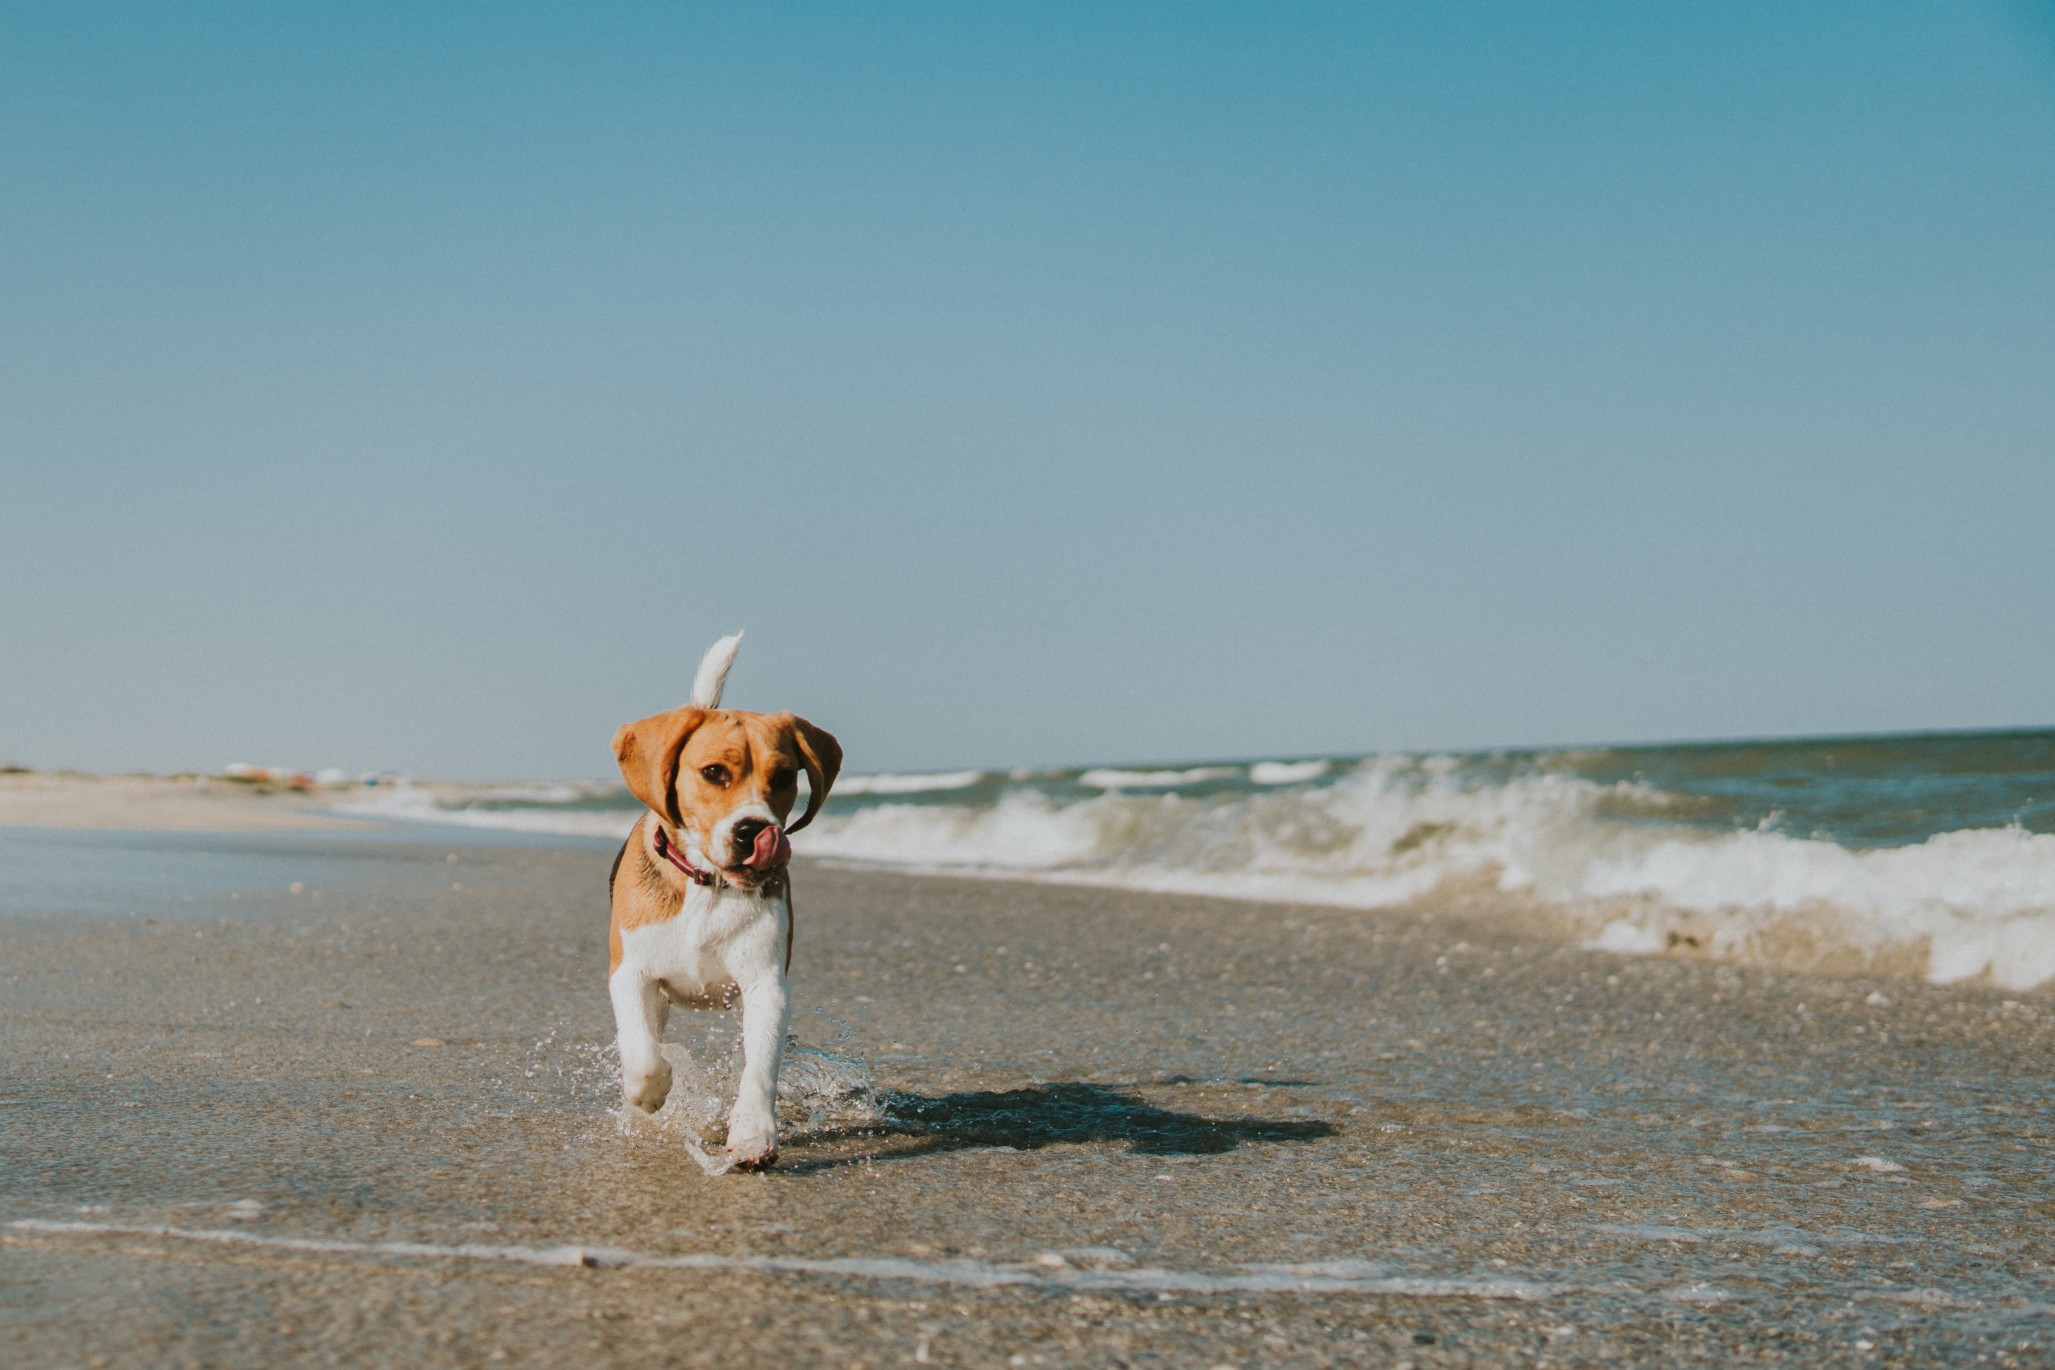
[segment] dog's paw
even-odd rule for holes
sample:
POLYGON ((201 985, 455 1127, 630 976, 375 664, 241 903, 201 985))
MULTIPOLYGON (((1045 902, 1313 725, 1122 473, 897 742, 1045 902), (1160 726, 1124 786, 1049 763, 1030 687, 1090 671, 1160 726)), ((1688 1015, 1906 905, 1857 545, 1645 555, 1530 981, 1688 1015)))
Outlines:
POLYGON ((672 1082, 672 1070, 668 1063, 660 1062, 655 1069, 641 1074, 624 1076, 622 1090, 625 1101, 647 1113, 653 1113, 660 1109, 668 1096, 672 1082))
POLYGON ((772 1165, 778 1156, 775 1126, 752 1121, 738 1121, 731 1124, 725 1150, 736 1169, 761 1169, 772 1165))

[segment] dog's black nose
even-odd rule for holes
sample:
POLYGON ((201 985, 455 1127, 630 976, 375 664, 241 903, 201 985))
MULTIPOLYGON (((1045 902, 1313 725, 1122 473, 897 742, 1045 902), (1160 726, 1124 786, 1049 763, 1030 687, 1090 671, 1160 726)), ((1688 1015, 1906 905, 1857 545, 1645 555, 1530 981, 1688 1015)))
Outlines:
POLYGON ((758 834, 771 825, 765 820, 754 818, 745 818, 736 820, 731 829, 731 841, 737 851, 748 851, 752 849, 758 834))

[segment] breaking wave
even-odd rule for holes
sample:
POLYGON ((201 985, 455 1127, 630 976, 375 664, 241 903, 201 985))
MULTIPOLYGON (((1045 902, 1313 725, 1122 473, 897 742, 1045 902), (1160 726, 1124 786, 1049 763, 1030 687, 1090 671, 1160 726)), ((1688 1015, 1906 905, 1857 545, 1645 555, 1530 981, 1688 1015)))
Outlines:
MULTIPOLYGON (((1912 974, 2027 989, 2055 979, 2055 762, 2055 733, 1466 756, 1327 758, 1183 767, 852 777, 795 844, 804 856, 914 871, 1037 879, 1214 896, 1363 907, 1411 906, 1492 918, 1611 951, 1699 955, 1796 969, 1912 974)), ((524 800, 497 791, 399 788, 368 802, 379 815, 541 831, 621 835, 636 810, 616 786, 558 787, 524 800)))

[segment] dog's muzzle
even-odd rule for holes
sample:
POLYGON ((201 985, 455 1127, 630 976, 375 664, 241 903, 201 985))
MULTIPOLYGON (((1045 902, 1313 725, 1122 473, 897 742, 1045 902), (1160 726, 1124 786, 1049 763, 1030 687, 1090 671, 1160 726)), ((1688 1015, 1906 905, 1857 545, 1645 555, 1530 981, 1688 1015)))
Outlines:
POLYGON ((748 854, 741 864, 751 871, 767 873, 787 863, 791 856, 791 847, 784 829, 778 824, 745 819, 736 823, 732 835, 732 842, 739 853, 747 845, 748 854))

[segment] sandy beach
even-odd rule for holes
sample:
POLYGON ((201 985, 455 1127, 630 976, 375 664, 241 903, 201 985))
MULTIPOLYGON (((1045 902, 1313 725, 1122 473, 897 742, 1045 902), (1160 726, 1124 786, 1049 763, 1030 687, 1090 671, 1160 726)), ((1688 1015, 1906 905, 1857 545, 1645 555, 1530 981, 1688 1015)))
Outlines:
POLYGON ((1835 979, 1577 950, 1422 916, 798 867, 795 1037, 782 1162, 765 1176, 703 1175, 687 1142, 715 1143, 735 1024, 723 1014, 674 1019, 671 1037, 697 1051, 665 1128, 619 1125, 604 994, 606 847, 489 844, 449 831, 121 833, 9 830, 8 866, 42 871, 0 914, 0 1323, 17 1365, 710 1364, 755 1354, 798 1365, 1324 1365, 2045 1363, 2054 1304, 2045 1084, 2055 1053, 2046 998, 1891 979, 1835 979), (63 891, 129 883, 81 909, 63 891))
POLYGON ((239 783, 208 776, 105 775, 13 769, 0 772, 0 827, 20 826, 61 828, 204 831, 289 830, 351 826, 351 821, 322 811, 322 806, 334 802, 334 795, 300 793, 284 786, 239 783))

